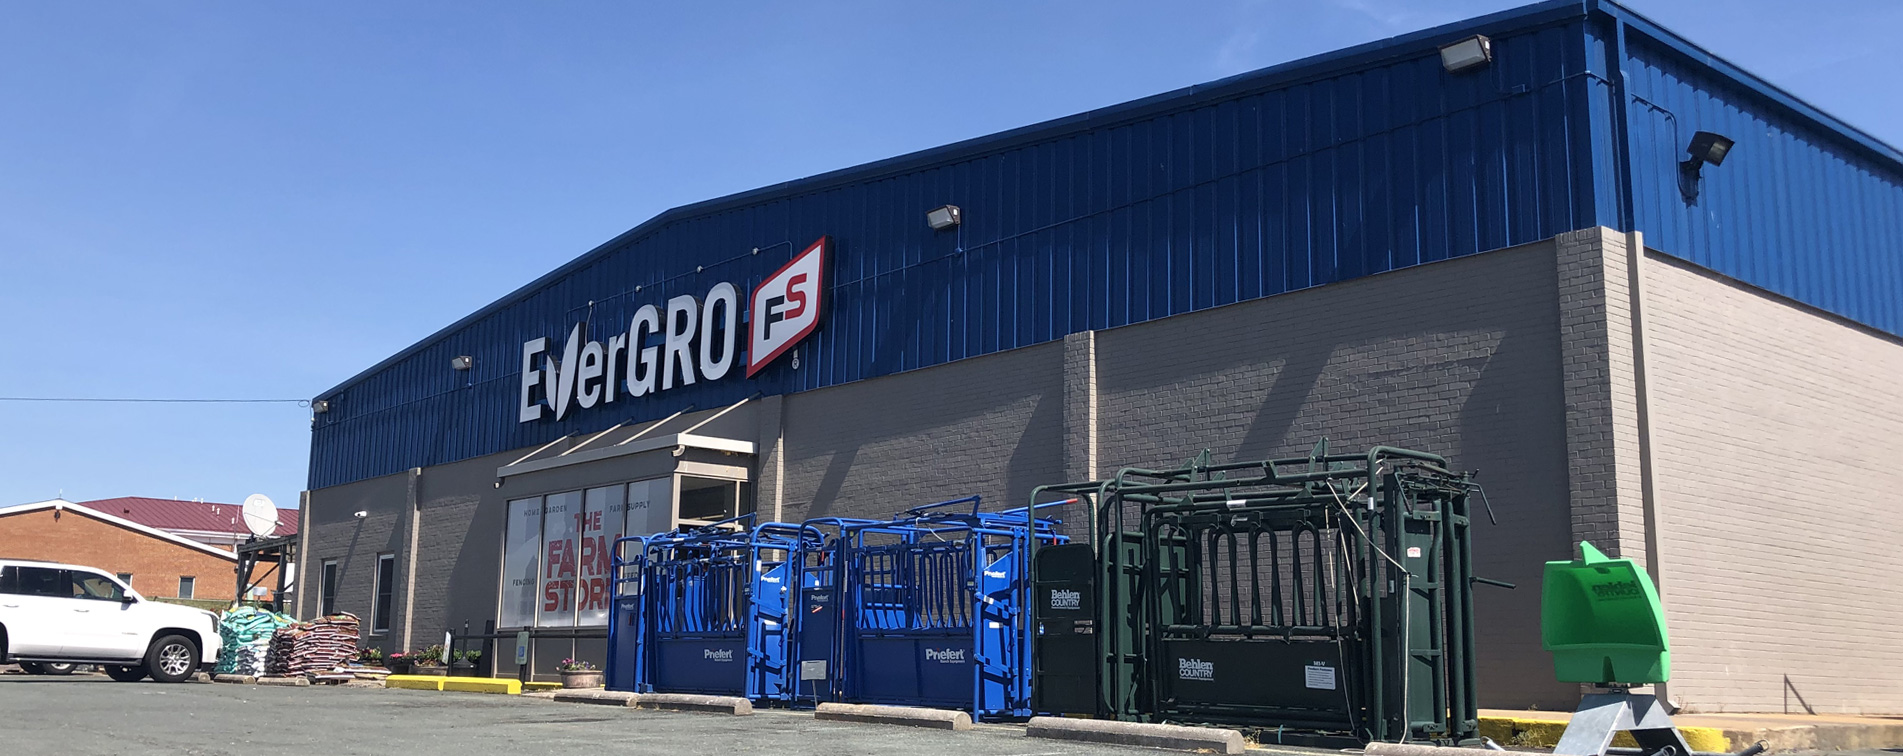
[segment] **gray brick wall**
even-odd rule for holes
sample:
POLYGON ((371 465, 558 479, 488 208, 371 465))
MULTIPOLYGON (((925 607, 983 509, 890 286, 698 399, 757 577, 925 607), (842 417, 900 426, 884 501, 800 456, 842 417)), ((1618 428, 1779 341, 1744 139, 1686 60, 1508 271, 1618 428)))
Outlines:
MULTIPOLYGON (((401 639, 387 634, 371 635, 374 582, 379 554, 399 554, 396 568, 400 587, 406 565, 403 560, 408 541, 408 472, 311 492, 305 553, 309 568, 304 619, 317 613, 323 561, 337 559, 339 571, 335 609, 357 615, 362 622, 363 643, 391 650, 401 639), (352 515, 361 510, 368 514, 360 520, 352 515)), ((401 634, 402 617, 391 617, 391 631, 401 634)), ((394 600, 399 611, 404 598, 400 590, 394 600)))
POLYGON ((1566 233, 1556 238, 1563 382, 1573 541, 1589 541, 1608 555, 1646 562, 1644 500, 1640 438, 1636 320, 1633 315, 1626 237, 1603 227, 1566 233))
POLYGON ((1550 242, 1487 253, 1183 316, 1096 333, 1099 474, 1127 465, 1152 466, 1178 464, 1208 447, 1218 461, 1305 455, 1322 436, 1340 451, 1384 443, 1440 453, 1461 469, 1479 469, 1501 522, 1476 529, 1476 573, 1520 584, 1517 592, 1481 587, 1476 596, 1482 705, 1569 707, 1577 702, 1576 689, 1552 681, 1550 657, 1538 647, 1538 574, 1543 561, 1566 556, 1570 534, 1554 247, 1550 242))
POLYGON ((1062 480, 1064 474, 1065 344, 1049 343, 931 368, 788 396, 785 401, 785 518, 796 521, 813 516, 883 517, 915 505, 979 494, 991 510, 1022 505, 1033 486, 1062 480))
POLYGON ((1820 712, 1903 714, 1903 549, 1903 472, 1893 452, 1903 435, 1903 342, 1673 259, 1651 254, 1645 260, 1647 349, 1655 389, 1651 393, 1663 597, 1674 647, 1672 696, 1695 711, 1803 711, 1799 697, 1820 712))

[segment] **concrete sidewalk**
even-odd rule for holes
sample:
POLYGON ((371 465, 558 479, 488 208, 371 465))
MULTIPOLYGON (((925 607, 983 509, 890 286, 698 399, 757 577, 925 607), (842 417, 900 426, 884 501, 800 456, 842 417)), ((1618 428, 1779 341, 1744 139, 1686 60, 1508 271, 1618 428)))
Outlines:
MULTIPOLYGON (((1842 715, 1726 714, 1683 714, 1672 717, 1695 751, 1734 752, 1763 739, 1771 752, 1824 750, 1832 751, 1903 747, 1903 717, 1867 717, 1842 715)), ((1568 712, 1527 711, 1485 709, 1481 710, 1481 733, 1507 747, 1549 748, 1556 744, 1572 714, 1568 712)), ((1634 746, 1628 736, 1621 735, 1614 745, 1634 746)))

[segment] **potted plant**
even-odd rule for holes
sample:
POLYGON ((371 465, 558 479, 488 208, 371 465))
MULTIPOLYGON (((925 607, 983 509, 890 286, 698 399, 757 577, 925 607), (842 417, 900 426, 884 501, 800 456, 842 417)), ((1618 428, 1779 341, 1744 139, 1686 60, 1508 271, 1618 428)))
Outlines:
POLYGON ((386 665, 393 674, 406 675, 411 674, 413 670, 414 660, 409 653, 400 651, 389 654, 385 660, 386 665))
POLYGON ((566 658, 559 663, 557 668, 561 675, 563 689, 595 688, 603 686, 603 672, 589 661, 566 658))
POLYGON ((420 652, 413 652, 411 656, 415 660, 411 673, 422 675, 447 676, 447 667, 443 664, 444 648, 440 645, 433 645, 420 652))
POLYGON ((481 655, 479 651, 471 651, 455 650, 450 653, 451 662, 448 667, 452 675, 465 676, 472 674, 476 667, 476 661, 481 655))
POLYGON ((371 667, 380 667, 385 666, 385 660, 381 648, 369 647, 360 650, 358 657, 358 662, 364 666, 371 667))

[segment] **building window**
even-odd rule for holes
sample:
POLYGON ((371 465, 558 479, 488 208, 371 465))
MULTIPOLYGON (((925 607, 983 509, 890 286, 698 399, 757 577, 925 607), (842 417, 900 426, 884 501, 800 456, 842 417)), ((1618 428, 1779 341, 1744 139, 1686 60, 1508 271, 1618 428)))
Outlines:
POLYGON ((674 479, 669 477, 509 501, 504 543, 499 625, 503 627, 605 627, 613 588, 612 564, 615 545, 624 534, 647 535, 675 527, 672 507, 674 479))
POLYGON ((393 605, 395 570, 395 555, 385 554, 378 557, 372 618, 372 633, 388 633, 393 605))
POLYGON ((336 560, 325 560, 321 566, 321 577, 319 586, 318 609, 319 616, 329 616, 336 613, 335 605, 338 576, 338 564, 336 560))
POLYGON ((194 598, 195 582, 195 577, 183 576, 179 578, 177 598, 188 599, 194 598))

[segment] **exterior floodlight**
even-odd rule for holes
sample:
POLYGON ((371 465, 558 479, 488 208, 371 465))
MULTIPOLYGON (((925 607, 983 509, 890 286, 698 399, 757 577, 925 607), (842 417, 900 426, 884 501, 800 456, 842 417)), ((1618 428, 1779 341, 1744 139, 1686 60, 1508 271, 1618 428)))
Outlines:
POLYGON ((1698 131, 1694 135, 1688 148, 1689 161, 1707 163, 1713 166, 1720 166, 1735 142, 1729 138, 1712 132, 1698 131))
POLYGON ((452 368, 459 371, 466 371, 472 369, 473 365, 473 357, 465 355, 452 358, 451 363, 452 368))
POLYGON ((1697 200, 1700 188, 1702 167, 1707 164, 1719 167, 1736 141, 1722 135, 1705 131, 1698 131, 1694 135, 1687 150, 1689 156, 1679 164, 1679 187, 1684 198, 1689 203, 1697 200))
POLYGON ((330 403, 326 400, 313 400, 310 405, 313 412, 320 414, 328 412, 330 403))
POLYGON ((962 221, 961 209, 957 206, 948 204, 932 210, 928 212, 927 217, 928 225, 934 230, 942 230, 959 225, 962 221))
POLYGON ((1444 46, 1439 48, 1442 63, 1445 70, 1450 73, 1459 73, 1485 66, 1491 62, 1491 46, 1490 39, 1483 35, 1476 35, 1444 46))

